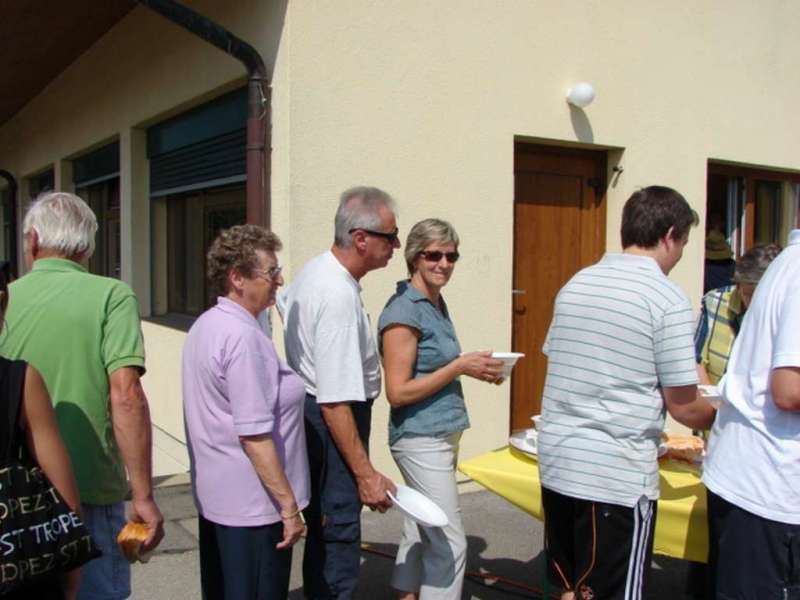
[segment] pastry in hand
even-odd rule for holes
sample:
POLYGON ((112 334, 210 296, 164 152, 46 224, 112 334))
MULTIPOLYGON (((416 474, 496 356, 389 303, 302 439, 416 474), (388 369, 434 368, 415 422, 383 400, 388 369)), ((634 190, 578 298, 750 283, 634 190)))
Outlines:
POLYGON ((149 529, 146 524, 138 522, 129 521, 122 529, 117 537, 117 541, 125 558, 132 563, 140 560, 145 563, 148 557, 140 554, 141 546, 147 539, 149 535, 149 529))
POLYGON ((666 432, 662 434, 662 438, 667 449, 667 454, 670 458, 691 463, 696 463, 701 461, 704 448, 704 439, 693 435, 670 433, 666 432))

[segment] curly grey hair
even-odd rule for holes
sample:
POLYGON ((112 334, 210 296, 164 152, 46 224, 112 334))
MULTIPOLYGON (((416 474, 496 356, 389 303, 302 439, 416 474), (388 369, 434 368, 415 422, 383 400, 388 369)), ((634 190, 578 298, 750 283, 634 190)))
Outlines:
POLYGON ((276 234, 261 226, 247 224, 234 226, 221 231, 217 237, 212 243, 207 254, 207 274, 208 280, 214 290, 220 294, 228 293, 228 275, 233 269, 246 277, 251 277, 254 269, 258 268, 258 259, 255 251, 274 252, 280 251, 282 247, 281 241, 276 234))
POLYGON ((739 258, 736 262, 734 276, 734 282, 738 284, 757 284, 760 280, 769 265, 778 255, 782 249, 778 244, 766 244, 752 247, 739 258))

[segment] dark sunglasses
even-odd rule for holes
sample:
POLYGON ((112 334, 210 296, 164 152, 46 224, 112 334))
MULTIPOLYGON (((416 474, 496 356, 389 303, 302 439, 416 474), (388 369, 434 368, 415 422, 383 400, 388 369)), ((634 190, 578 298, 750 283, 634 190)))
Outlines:
POLYGON ((442 257, 445 257, 449 263, 456 263, 461 255, 457 252, 427 251, 422 251, 419 255, 427 261, 433 262, 435 263, 441 261, 442 257))
POLYGON ((385 239, 392 244, 399 240, 399 229, 395 228, 392 232, 383 232, 371 230, 363 228, 353 228, 355 229, 350 229, 348 233, 352 234, 353 232, 358 231, 362 231, 367 234, 385 239))

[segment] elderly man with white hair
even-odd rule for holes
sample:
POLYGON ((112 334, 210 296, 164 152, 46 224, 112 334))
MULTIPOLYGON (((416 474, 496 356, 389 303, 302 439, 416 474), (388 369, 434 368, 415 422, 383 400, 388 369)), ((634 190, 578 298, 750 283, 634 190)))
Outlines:
POLYGON ((132 520, 146 523, 150 533, 141 550, 153 550, 163 536, 163 518, 153 498, 151 475, 151 425, 148 406, 139 378, 144 372, 144 349, 136 297, 130 287, 119 280, 89 274, 84 265, 93 252, 98 220, 88 205, 75 195, 54 191, 40 196, 30 207, 23 222, 26 262, 31 271, 10 286, 10 301, 6 315, 6 334, 0 338, 0 352, 9 358, 24 359, 41 372, 54 404, 58 422, 74 467, 82 503, 84 520, 104 555, 84 566, 79 600, 116 600, 130 597, 130 568, 114 540, 126 521, 124 503, 130 487, 132 520))

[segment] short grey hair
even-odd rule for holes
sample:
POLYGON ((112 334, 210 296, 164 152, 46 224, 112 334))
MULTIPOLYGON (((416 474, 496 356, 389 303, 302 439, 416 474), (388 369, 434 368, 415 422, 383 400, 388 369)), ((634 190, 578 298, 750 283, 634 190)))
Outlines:
POLYGON ((452 243, 458 248, 459 238, 455 229, 449 222, 435 218, 428 218, 417 223, 411 228, 406 241, 404 255, 409 275, 413 275, 415 271, 414 263, 427 246, 433 243, 447 244, 452 243))
POLYGON ((393 214, 397 214, 395 200, 386 192, 376 187, 358 186, 344 191, 341 195, 339 205, 335 217, 335 245, 342 248, 349 248, 352 244, 352 236, 350 231, 354 229, 366 229, 377 230, 381 225, 380 208, 387 207, 393 214))
POLYGON ((769 265, 780 253, 782 249, 778 244, 766 244, 752 247, 739 258, 736 262, 734 276, 734 282, 738 284, 748 284, 757 285, 769 265))
POLYGON ((39 246, 67 257, 80 255, 87 258, 93 254, 95 246, 95 237, 98 227, 96 216, 88 204, 76 195, 63 192, 46 192, 37 197, 28 209, 23 222, 23 235, 27 236, 34 230, 37 234, 39 246))

